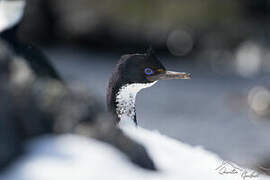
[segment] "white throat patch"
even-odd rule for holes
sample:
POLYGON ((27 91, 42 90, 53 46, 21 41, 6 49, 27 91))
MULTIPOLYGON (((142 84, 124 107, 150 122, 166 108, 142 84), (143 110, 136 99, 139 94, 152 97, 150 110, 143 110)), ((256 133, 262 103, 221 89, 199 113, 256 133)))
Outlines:
POLYGON ((16 0, 12 1, 4 0, 0 0, 0 32, 11 27, 17 23, 19 22, 23 15, 25 3, 25 0, 16 0))
POLYGON ((120 89, 116 96, 116 101, 117 105, 116 112, 119 119, 120 119, 119 126, 128 125, 135 125, 134 119, 136 114, 135 103, 136 98, 136 94, 142 89, 145 88, 150 87, 156 83, 158 81, 156 81, 152 83, 138 83, 128 84, 124 86, 121 88, 120 89))

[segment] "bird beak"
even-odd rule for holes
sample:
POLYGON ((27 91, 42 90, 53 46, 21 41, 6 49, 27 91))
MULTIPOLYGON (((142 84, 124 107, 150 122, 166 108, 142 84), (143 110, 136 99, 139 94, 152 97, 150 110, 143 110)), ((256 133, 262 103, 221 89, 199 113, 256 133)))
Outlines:
POLYGON ((161 80, 177 79, 191 79, 191 73, 181 72, 166 71, 163 73, 147 77, 147 79, 152 81, 161 80))

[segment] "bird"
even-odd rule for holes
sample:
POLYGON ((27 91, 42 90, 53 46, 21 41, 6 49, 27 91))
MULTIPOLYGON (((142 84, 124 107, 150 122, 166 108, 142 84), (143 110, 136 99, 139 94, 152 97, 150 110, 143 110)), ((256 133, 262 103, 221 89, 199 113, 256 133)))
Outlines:
MULTIPOLYGON (((147 150, 157 167, 158 171, 148 171, 138 167, 128 161, 124 155, 107 143, 83 136, 68 134, 43 136, 29 143, 28 152, 14 164, 9 167, 5 172, 1 172, 0 179, 9 180, 39 180, 78 179, 82 180, 91 179, 107 179, 113 177, 119 179, 186 179, 237 179, 248 178, 257 176, 251 169, 251 174, 245 169, 241 169, 248 173, 243 174, 240 170, 236 173, 228 169, 233 167, 230 163, 224 164, 224 161, 215 154, 200 147, 194 147, 154 131, 148 130, 140 127, 136 117, 136 113, 135 102, 137 93, 144 88, 150 87, 155 84, 158 80, 177 79, 190 79, 192 74, 167 71, 155 54, 151 48, 146 54, 134 54, 124 55, 120 60, 110 78, 107 93, 107 105, 108 111, 112 113, 114 123, 122 129, 126 136, 142 144, 147 150), (224 165, 219 170, 220 165, 224 165)), ((1 27, 1 38, 8 42, 11 48, 19 55, 23 56, 30 65, 34 72, 42 77, 59 78, 52 66, 48 65, 48 61, 44 60, 46 69, 39 72, 40 65, 34 65, 29 56, 33 56, 28 51, 27 45, 18 40, 17 37, 13 39, 18 27, 18 21, 10 21, 1 27)), ((119 134, 108 133, 106 138, 111 139, 110 135, 115 138, 119 137, 119 134)), ((270 179, 261 174, 257 179, 270 179)), ((118 143, 125 147, 125 141, 118 143)), ((14 1, 7 1, 3 4, 9 3, 14 1)), ((127 147, 127 151, 132 151, 127 147)), ((20 13, 18 16, 20 20, 20 13)))
POLYGON ((69 87, 55 70, 48 58, 44 55, 40 49, 23 42, 17 37, 17 33, 23 13, 25 4, 25 0, 0 0, 0 82, 0 87, 1 91, 0 96, 8 99, 9 105, 1 98, 0 106, 6 108, 1 108, 0 117, 6 117, 0 120, 1 137, 0 142, 2 146, 2 151, 0 151, 0 172, 10 164, 16 161, 16 157, 23 155, 23 149, 25 142, 45 134, 60 134, 67 133, 80 134, 109 144, 117 149, 121 152, 133 163, 143 168, 151 170, 155 170, 155 166, 148 154, 143 146, 123 134, 120 129, 105 121, 98 121, 97 117, 103 114, 104 110, 100 106, 98 100, 88 93, 84 93, 80 88, 69 87), (87 129, 87 133, 83 133, 77 129, 87 129), (44 108, 44 104, 49 105, 44 108), (59 121, 59 117, 64 118, 59 121), (125 145, 121 142, 125 140, 125 145))
POLYGON ((191 79, 191 73, 181 72, 177 72, 169 71, 164 67, 155 54, 153 48, 149 48, 145 54, 131 54, 122 56, 111 75, 108 86, 107 91, 107 105, 108 111, 112 113, 114 117, 115 122, 120 124, 130 124, 137 125, 136 110, 135 105, 136 95, 140 90, 145 88, 150 87, 155 84, 158 80, 179 79, 191 79))
POLYGON ((31 67, 32 69, 39 78, 51 78, 57 80, 63 81, 63 80, 53 66, 49 60, 43 52, 37 47, 32 44, 26 43, 22 41, 18 38, 17 33, 23 18, 24 10, 26 4, 25 0, 0 0, 0 39, 5 41, 9 44, 9 48, 15 53, 19 56, 23 57, 31 67))
MULTIPOLYGON (((39 180, 78 179, 82 180, 95 179, 107 179, 113 177, 119 179, 145 179, 149 180, 164 179, 205 179, 236 180, 252 178, 263 180, 269 179, 269 177, 259 174, 251 169, 239 167, 231 162, 223 160, 217 155, 200 147, 195 147, 161 134, 159 132, 145 129, 141 127, 136 119, 135 101, 136 93, 143 88, 149 87, 159 80, 172 79, 190 79, 192 74, 183 72, 172 72, 166 70, 152 50, 150 50, 144 54, 132 54, 122 56, 111 75, 107 91, 107 99, 108 111, 112 113, 112 121, 123 130, 124 134, 144 146, 157 167, 158 171, 148 171, 132 164, 120 153, 106 143, 94 139, 76 135, 62 135, 55 137, 44 137, 37 141, 33 141, 28 148, 31 153, 27 154, 13 166, 3 173, 0 179, 9 180, 17 179, 18 180, 39 180)), ((125 147, 125 141, 121 142, 125 147)))

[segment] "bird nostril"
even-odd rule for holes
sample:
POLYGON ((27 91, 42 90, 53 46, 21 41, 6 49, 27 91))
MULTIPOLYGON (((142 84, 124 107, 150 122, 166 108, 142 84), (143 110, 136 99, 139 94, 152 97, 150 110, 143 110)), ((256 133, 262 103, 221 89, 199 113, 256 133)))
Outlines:
POLYGON ((157 69, 156 72, 160 73, 164 73, 166 71, 163 69, 157 69))

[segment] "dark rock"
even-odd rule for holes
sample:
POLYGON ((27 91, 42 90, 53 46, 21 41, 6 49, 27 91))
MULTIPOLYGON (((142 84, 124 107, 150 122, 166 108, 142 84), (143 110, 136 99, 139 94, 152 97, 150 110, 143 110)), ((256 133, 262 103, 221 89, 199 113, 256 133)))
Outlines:
POLYGON ((268 158, 266 158, 266 159, 258 163, 256 164, 258 164, 256 170, 259 171, 259 172, 264 174, 270 176, 270 159, 268 158))

